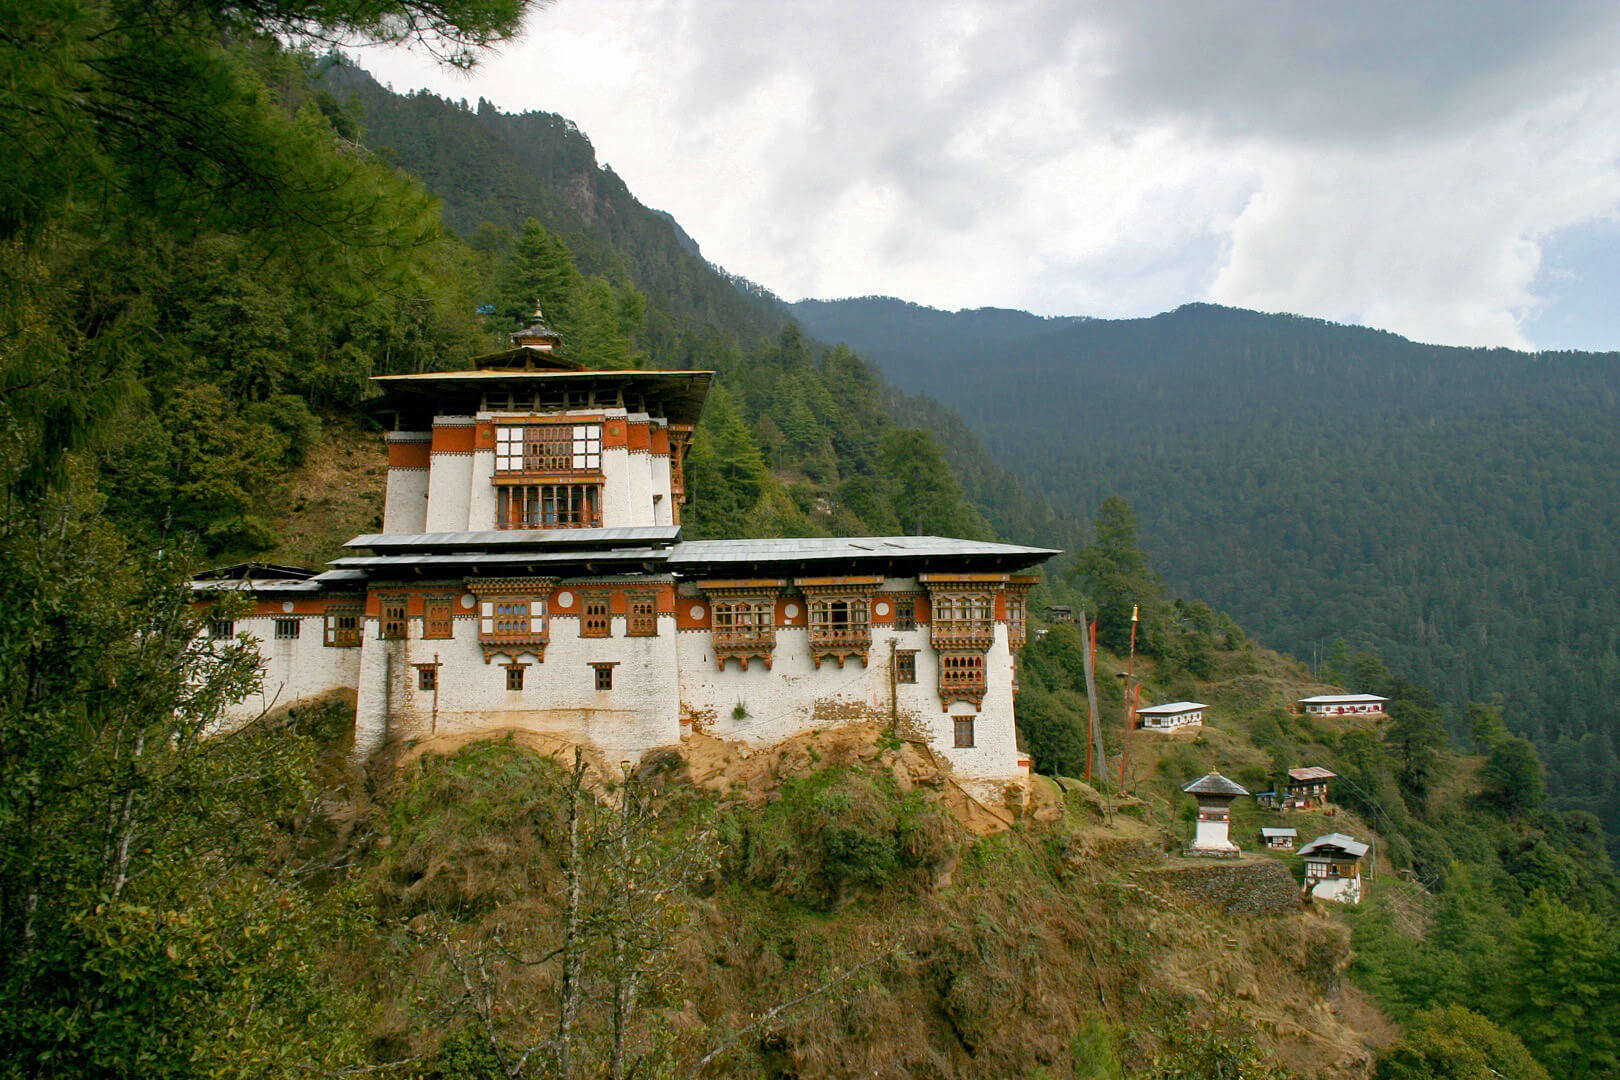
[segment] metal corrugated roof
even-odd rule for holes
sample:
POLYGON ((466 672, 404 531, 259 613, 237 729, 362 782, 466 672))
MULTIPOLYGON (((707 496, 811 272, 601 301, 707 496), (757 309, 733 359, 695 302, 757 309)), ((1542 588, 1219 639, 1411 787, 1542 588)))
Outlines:
POLYGON ((1060 554, 1059 550, 931 536, 897 536, 893 537, 821 537, 743 540, 706 540, 681 542, 670 556, 673 565, 706 563, 945 556, 999 556, 1045 558, 1060 554))
POLYGON ((1297 854, 1304 856, 1321 849, 1330 847, 1340 849, 1347 854, 1357 858, 1364 856, 1369 849, 1369 845, 1358 841, 1345 834, 1333 833, 1318 837, 1299 849, 1297 854))
POLYGON ((1290 827, 1261 827, 1260 832, 1263 837, 1274 837, 1297 836, 1297 829, 1290 827))
POLYGON ((362 534, 345 543, 345 548, 361 548, 380 551, 391 549, 425 550, 442 549, 540 547, 586 547, 594 545, 647 544, 676 541, 681 531, 679 525, 664 526, 530 530, 519 529, 403 534, 362 534))
POLYGON ((1206 704, 1187 701, 1180 701, 1137 709, 1138 715, 1169 715, 1208 708, 1206 704))
POLYGON ((189 582, 189 587, 195 592, 236 591, 251 593, 286 593, 309 594, 322 592, 321 585, 312 580, 259 579, 207 580, 196 579, 189 582))
POLYGON ((1367 694, 1347 694, 1345 695, 1318 695, 1299 699, 1299 704, 1319 704, 1380 703, 1387 702, 1389 698, 1367 694))
POLYGON ((1324 767, 1313 766, 1293 769, 1288 770, 1288 774, 1291 779, 1300 781, 1329 779, 1336 778, 1336 774, 1324 767))
POLYGON ((1245 796, 1250 793, 1240 785, 1218 773, 1210 773, 1184 786, 1183 791, 1195 794, 1239 796, 1245 796))
POLYGON ((490 564, 517 565, 540 563, 577 563, 638 561, 663 562, 667 557, 667 549, 644 548, 616 548, 576 551, 481 552, 473 551, 400 555, 348 556, 333 561, 332 566, 343 568, 372 568, 418 566, 468 565, 477 566, 490 564))

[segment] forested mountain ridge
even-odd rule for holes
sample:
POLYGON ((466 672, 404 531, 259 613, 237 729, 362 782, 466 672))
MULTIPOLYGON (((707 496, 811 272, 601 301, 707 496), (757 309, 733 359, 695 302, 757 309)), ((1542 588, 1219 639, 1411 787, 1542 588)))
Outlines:
POLYGON ((1195 304, 1153 318, 1118 320, 1046 318, 1006 311, 941 312, 882 297, 792 305, 811 333, 856 347, 906 391, 927 391, 958 411, 996 459, 1040 492, 1084 509, 1117 492, 1136 506, 1147 550, 1174 586, 1229 612, 1264 641, 1304 657, 1325 653, 1338 640, 1373 649, 1454 704, 1500 696, 1513 727, 1535 738, 1552 771, 1555 804, 1598 812, 1615 832, 1620 818, 1620 595, 1612 586, 1620 561, 1620 355, 1450 348, 1418 344, 1383 331, 1195 304))

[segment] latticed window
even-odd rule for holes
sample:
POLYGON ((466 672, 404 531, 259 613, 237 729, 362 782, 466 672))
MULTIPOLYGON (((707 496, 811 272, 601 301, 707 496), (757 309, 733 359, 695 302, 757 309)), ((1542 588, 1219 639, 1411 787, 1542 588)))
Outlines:
POLYGON ((604 691, 613 689, 613 670, 616 665, 615 663, 591 663, 594 673, 594 688, 598 691, 604 691))
POLYGON ((525 665, 513 664, 505 667, 505 683, 507 691, 518 691, 523 689, 525 665))
POLYGON ((592 483, 573 484, 510 484, 497 486, 497 527, 504 529, 529 528, 536 529, 598 527, 601 523, 601 485, 592 483))
POLYGON ((940 656, 941 672, 940 682, 942 690, 982 691, 985 685, 985 663, 983 654, 973 653, 948 653, 940 656))
POLYGON ((609 601, 606 596, 591 596, 582 600, 581 637, 603 638, 611 636, 611 619, 609 601))
POLYGON ((895 656, 895 680, 900 683, 917 683, 916 664, 916 654, 912 651, 896 651, 895 656))
POLYGON ((954 746, 958 748, 971 748, 975 746, 974 730, 976 717, 972 715, 954 717, 954 746))
POLYGON ((391 640, 403 639, 407 637, 407 601, 402 597, 397 598, 384 598, 381 602, 381 618, 379 624, 379 638, 391 640))
POLYGON ((767 600, 754 601, 740 600, 735 601, 721 600, 713 603, 713 633, 718 638, 737 640, 754 640, 769 636, 774 637, 774 603, 767 600))
POLYGON ((209 639, 220 640, 233 637, 235 632, 233 619, 210 619, 207 627, 209 639))
POLYGON ((496 473, 598 471, 601 467, 601 424, 528 424, 496 427, 496 473))
POLYGON ((359 608, 329 609, 326 613, 324 623, 324 645, 331 647, 358 647, 361 643, 361 631, 363 615, 359 608))
POLYGON ((418 688, 422 691, 437 691, 437 665, 421 665, 417 667, 418 677, 418 688))
POLYGON ((907 597, 892 600, 894 615, 894 628, 898 631, 910 631, 916 629, 916 599, 907 597))
POLYGON ((631 595, 628 600, 627 632, 628 636, 657 636, 657 626, 656 597, 648 595, 631 595))
POLYGON ((296 618, 277 618, 274 622, 274 638, 280 640, 290 640, 299 638, 300 634, 301 622, 296 618))
POLYGON ((450 639, 453 635, 453 604, 449 598, 431 598, 425 601, 424 610, 423 637, 429 639, 450 639))
POLYGON ((521 600, 503 600, 493 603, 493 635, 498 638, 527 638, 531 632, 531 602, 526 599, 521 600))
POLYGON ((870 621, 868 605, 866 599, 846 598, 814 598, 809 601, 811 643, 870 640, 870 621))
POLYGON ((992 596, 989 592, 956 594, 942 593, 932 597, 931 629, 934 641, 967 640, 987 641, 994 637, 994 605, 992 596))

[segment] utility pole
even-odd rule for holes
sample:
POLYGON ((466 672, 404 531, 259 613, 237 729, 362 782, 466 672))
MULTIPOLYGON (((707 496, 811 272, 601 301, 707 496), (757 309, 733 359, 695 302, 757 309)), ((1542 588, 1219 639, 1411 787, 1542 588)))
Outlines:
POLYGON ((1139 621, 1139 606, 1134 604, 1131 619, 1130 642, 1125 679, 1125 726, 1121 757, 1120 782, 1121 791, 1125 790, 1130 740, 1134 727, 1137 685, 1134 678, 1134 658, 1137 629, 1139 621))
MULTIPOLYGON (((1087 739, 1086 778, 1088 784, 1092 782, 1094 752, 1099 775, 1106 773, 1106 762, 1095 685, 1096 623, 1088 620, 1083 609, 1080 614, 1082 630, 1086 638, 1083 664, 1088 702, 1088 734, 1087 739)), ((1112 794, 1104 785, 1105 805, 1108 825, 1112 826, 1112 794)))

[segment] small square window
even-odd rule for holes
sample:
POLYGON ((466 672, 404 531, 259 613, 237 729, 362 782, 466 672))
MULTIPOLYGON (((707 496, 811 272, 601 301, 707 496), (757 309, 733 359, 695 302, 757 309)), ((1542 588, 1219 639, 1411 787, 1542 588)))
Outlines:
POLYGON ((418 669, 418 688, 423 691, 437 691, 437 665, 420 665, 418 669))
POLYGON ((904 683, 913 684, 917 682, 916 669, 916 653, 911 651, 897 651, 895 655, 895 678, 898 683, 904 683))
POLYGON ((954 745, 958 748, 971 748, 975 746, 974 733, 974 727, 975 715, 954 717, 954 745))
POLYGON ((208 635, 210 639, 215 640, 227 639, 234 636, 234 621, 229 619, 211 619, 208 623, 208 635))
POLYGON ((286 640, 297 639, 300 634, 301 621, 296 618, 275 618, 274 623, 274 638, 280 640, 286 640))
POLYGON ((613 689, 613 669, 615 665, 609 663, 591 664, 594 671, 594 686, 597 691, 604 691, 613 689))
POLYGON ((354 609, 328 609, 325 619, 325 645, 333 647, 358 647, 361 643, 362 612, 354 609))
POLYGON ((506 666, 505 671, 506 688, 510 691, 518 691, 523 689, 525 665, 514 665, 506 666))
POLYGON ((604 595, 595 597, 586 597, 582 602, 581 636, 594 638, 611 636, 611 618, 608 598, 604 595))
POLYGON ((915 599, 908 598, 893 600, 894 622, 894 628, 898 631, 910 631, 916 629, 916 603, 915 599))

